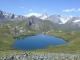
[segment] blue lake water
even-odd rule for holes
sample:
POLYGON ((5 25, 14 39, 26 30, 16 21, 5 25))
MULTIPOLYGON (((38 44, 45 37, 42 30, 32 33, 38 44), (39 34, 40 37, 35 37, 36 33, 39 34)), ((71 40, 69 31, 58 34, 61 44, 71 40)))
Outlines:
POLYGON ((12 47, 15 49, 28 50, 34 50, 39 49, 43 49, 49 46, 55 46, 63 44, 65 44, 69 43, 64 40, 53 36, 49 36, 42 34, 38 34, 40 35, 26 37, 23 39, 16 39, 12 47))

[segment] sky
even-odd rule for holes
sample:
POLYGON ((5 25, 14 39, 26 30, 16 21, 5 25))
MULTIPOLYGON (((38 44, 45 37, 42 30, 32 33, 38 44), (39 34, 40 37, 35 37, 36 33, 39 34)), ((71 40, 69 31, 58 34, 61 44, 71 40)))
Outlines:
POLYGON ((47 12, 48 15, 58 14, 64 16, 71 16, 69 15, 76 16, 80 16, 80 0, 0 0, 0 10, 7 11, 5 12, 13 13, 19 15, 23 15, 28 16, 33 15, 40 16, 43 12, 47 12))

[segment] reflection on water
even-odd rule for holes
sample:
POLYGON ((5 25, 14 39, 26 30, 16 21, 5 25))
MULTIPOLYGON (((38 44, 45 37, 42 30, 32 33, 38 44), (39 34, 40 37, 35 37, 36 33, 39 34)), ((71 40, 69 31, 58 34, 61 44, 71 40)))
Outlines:
POLYGON ((55 46, 63 44, 67 44, 67 42, 62 39, 52 36, 48 36, 43 34, 38 34, 40 35, 26 37, 22 39, 16 39, 13 45, 14 50, 16 47, 16 49, 27 50, 32 50, 39 49, 43 49, 51 45, 51 46, 55 46))

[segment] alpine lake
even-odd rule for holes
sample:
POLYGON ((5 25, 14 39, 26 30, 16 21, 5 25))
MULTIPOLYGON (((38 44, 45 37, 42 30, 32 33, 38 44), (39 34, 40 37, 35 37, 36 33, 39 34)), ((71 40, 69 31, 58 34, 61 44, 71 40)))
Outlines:
POLYGON ((58 38, 54 36, 50 36, 42 34, 37 34, 39 35, 24 37, 26 38, 16 38, 14 44, 11 46, 15 49, 26 50, 30 50, 43 49, 47 48, 49 46, 56 46, 64 44, 68 44, 69 43, 64 40, 60 38, 58 38))

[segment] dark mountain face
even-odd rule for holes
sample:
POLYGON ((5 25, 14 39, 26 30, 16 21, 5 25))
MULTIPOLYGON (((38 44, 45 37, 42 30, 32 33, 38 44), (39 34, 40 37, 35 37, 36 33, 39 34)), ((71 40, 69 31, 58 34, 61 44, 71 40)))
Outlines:
POLYGON ((52 22, 47 20, 43 20, 38 18, 34 16, 32 16, 27 19, 28 21, 27 25, 31 27, 32 29, 37 30, 41 30, 42 32, 42 30, 46 31, 54 29, 52 30, 55 30, 56 29, 52 22))
POLYGON ((3 11, 0 10, 0 19, 2 19, 6 17, 3 15, 3 11))

